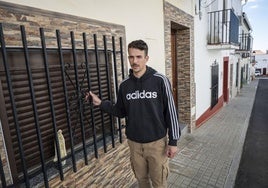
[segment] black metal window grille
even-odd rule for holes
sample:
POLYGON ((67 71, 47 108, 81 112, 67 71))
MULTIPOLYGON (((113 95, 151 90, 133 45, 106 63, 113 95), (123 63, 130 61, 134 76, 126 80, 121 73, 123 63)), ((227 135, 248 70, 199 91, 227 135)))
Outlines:
POLYGON ((218 87, 219 71, 219 65, 216 63, 214 63, 211 67, 211 108, 213 108, 218 102, 218 87))
POLYGON ((240 82, 240 88, 244 87, 243 86, 243 84, 245 80, 243 79, 245 79, 244 75, 245 71, 245 67, 241 67, 240 75, 241 73, 240 82))
POLYGON ((239 62, 237 62, 236 65, 236 87, 238 87, 239 77, 239 62))
POLYGON ((249 64, 246 64, 245 70, 246 69, 245 71, 246 75, 246 80, 250 79, 249 78, 249 64))
MULTIPOLYGON (((4 110, 7 115, 7 124, 2 123, 10 134, 11 137, 5 136, 12 144, 7 148, 15 164, 11 164, 12 174, 15 184, 19 184, 23 183, 27 187, 34 186, 33 178, 40 175, 43 179, 45 187, 49 187, 48 183, 49 179, 49 171, 53 168, 63 181, 64 178, 63 169, 68 167, 62 165, 62 161, 67 160, 67 165, 72 166, 74 173, 77 170, 76 163, 81 156, 87 166, 88 160, 87 156, 92 152, 98 159, 98 150, 101 146, 107 153, 107 145, 111 143, 114 148, 116 137, 122 143, 121 120, 116 120, 109 115, 104 113, 97 108, 94 108, 90 101, 84 101, 85 93, 90 90, 94 92, 104 100, 108 99, 113 101, 117 93, 119 78, 119 74, 124 80, 124 64, 123 55, 122 38, 116 39, 113 37, 108 38, 103 35, 102 42, 103 46, 99 46, 97 36, 95 33, 92 41, 88 41, 85 32, 82 37, 83 43, 83 48, 77 48, 74 32, 70 31, 71 48, 67 49, 62 48, 61 39, 61 34, 59 30, 55 31, 57 48, 47 48, 44 29, 40 27, 40 38, 42 46, 39 48, 32 48, 28 47, 25 26, 20 26, 23 47, 7 47, 5 43, 3 27, 0 22, 0 37, 1 41, 0 66, 0 80, 3 86, 0 90, 4 95, 5 104, 1 104, 1 110, 4 110), (57 135, 58 129, 61 129, 65 138, 67 153, 65 158, 61 157, 59 142, 57 135), (90 50, 87 46, 89 42, 94 43, 94 48, 90 50), (57 163, 52 162, 54 156, 57 152, 57 163), (107 47, 108 42, 113 45, 109 50, 107 47), (120 44, 116 49, 116 42, 120 44)), ((2 187, 5 187, 5 178, 1 172, 2 187)), ((3 169, 0 162, 0 171, 3 169)))
POLYGON ((243 34, 245 33, 239 35, 239 50, 248 51, 248 52, 251 51, 252 48, 253 38, 250 34, 243 34))

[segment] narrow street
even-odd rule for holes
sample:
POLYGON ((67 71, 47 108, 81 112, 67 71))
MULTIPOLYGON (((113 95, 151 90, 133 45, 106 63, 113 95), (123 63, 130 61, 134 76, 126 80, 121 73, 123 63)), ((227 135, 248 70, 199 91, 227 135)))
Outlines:
POLYGON ((235 184, 235 188, 261 188, 268 187, 268 156, 267 158, 268 150, 268 79, 259 79, 258 87, 256 93, 255 100, 253 105, 252 112, 246 137, 241 158, 240 164, 235 184))

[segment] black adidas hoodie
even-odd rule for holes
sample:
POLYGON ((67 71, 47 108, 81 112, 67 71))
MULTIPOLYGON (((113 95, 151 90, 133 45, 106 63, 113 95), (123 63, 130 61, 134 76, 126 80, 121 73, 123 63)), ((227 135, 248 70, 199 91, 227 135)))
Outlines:
POLYGON ((178 122, 178 117, 174 102, 172 95, 170 83, 167 77, 157 72, 147 65, 145 74, 141 78, 136 78, 133 74, 132 70, 130 70, 130 74, 128 78, 123 81, 120 85, 116 104, 113 105, 110 101, 103 101, 99 107, 104 111, 119 117, 127 117, 126 134, 128 139, 140 143, 146 143, 158 140, 166 136, 168 130, 169 145, 176 146, 180 135, 180 130, 178 122))

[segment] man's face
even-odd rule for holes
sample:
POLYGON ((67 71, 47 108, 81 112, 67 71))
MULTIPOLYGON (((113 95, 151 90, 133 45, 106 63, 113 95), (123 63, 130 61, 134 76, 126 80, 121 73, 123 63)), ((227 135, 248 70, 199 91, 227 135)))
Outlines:
POLYGON ((133 71, 133 73, 136 77, 140 77, 145 73, 146 69, 146 64, 149 58, 149 56, 145 56, 145 51, 140 50, 135 48, 129 48, 128 51, 129 56, 128 57, 130 65, 133 71))

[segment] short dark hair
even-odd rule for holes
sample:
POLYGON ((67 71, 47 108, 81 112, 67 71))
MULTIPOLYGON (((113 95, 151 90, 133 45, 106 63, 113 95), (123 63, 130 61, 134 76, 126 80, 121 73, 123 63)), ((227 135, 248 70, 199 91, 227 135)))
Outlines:
POLYGON ((132 42, 128 44, 128 49, 131 48, 135 48, 140 50, 145 51, 145 56, 149 55, 148 54, 148 45, 142 40, 134 40, 136 41, 132 41, 132 42))

